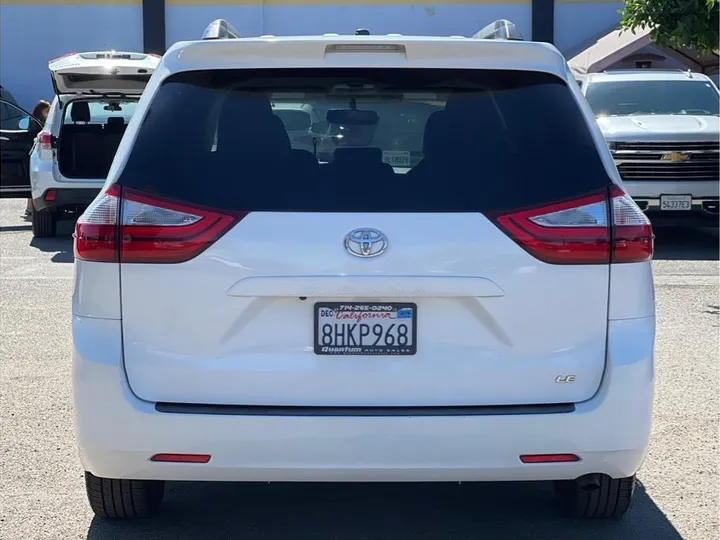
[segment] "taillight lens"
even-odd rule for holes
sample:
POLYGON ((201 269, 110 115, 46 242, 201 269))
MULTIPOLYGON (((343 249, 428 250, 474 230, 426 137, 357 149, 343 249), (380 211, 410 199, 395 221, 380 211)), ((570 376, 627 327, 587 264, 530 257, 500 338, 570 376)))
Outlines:
POLYGON ((38 140, 39 148, 43 150, 52 150, 52 133, 45 131, 43 131, 38 134, 38 140))
POLYGON ((119 262, 117 223, 120 201, 118 188, 112 187, 103 194, 94 200, 76 222, 74 238, 74 254, 76 259, 98 262, 119 262))
POLYGON ((533 209, 525 210, 495 217, 495 221, 500 228, 529 253, 542 261, 553 264, 599 264, 639 262, 651 259, 653 248, 653 235, 649 220, 627 194, 615 185, 610 191, 586 196, 533 209), (608 204, 608 198, 613 202, 608 204))
POLYGON ((77 259, 102 262, 145 263, 180 263, 194 258, 225 234, 242 216, 234 216, 208 209, 185 205, 125 189, 121 191, 113 186, 94 202, 77 221, 75 236, 75 255, 77 259))
POLYGON ((611 190, 613 222, 613 237, 612 263, 642 262, 652 259, 654 248, 654 235, 650 221, 644 213, 628 194, 623 191, 619 186, 614 186, 611 190))

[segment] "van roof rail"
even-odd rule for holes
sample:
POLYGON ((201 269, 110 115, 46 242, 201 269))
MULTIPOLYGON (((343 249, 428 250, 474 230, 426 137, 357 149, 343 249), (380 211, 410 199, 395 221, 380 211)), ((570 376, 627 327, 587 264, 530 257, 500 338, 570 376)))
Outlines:
POLYGON ((483 28, 471 37, 477 39, 504 40, 516 40, 523 41, 523 37, 515 24, 507 19, 501 19, 493 22, 483 28))
POLYGON ((232 39, 236 39, 241 37, 240 33, 225 19, 218 19, 211 22, 206 28, 202 36, 202 40, 232 39))

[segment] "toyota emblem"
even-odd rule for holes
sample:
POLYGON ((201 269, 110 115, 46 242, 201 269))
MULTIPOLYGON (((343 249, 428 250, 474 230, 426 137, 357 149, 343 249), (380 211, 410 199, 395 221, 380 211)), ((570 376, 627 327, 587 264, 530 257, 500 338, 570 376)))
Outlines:
POLYGON ((370 258, 378 256, 385 252, 388 246, 388 241, 386 236, 381 232, 375 229, 365 228, 356 229, 347 234, 344 241, 345 249, 353 256, 364 258, 370 258))

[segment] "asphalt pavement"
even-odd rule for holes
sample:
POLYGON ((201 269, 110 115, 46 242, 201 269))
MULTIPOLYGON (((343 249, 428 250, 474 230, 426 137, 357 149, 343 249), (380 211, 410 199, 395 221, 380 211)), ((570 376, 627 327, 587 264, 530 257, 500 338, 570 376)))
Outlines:
POLYGON ((132 524, 110 524, 94 519, 86 502, 81 468, 74 442, 72 421, 70 305, 72 265, 71 223, 62 224, 59 238, 33 240, 29 223, 21 217, 24 202, 3 200, 0 209, 0 539, 177 540, 235 539, 252 540, 432 540, 529 539, 536 540, 619 539, 685 539, 708 540, 719 537, 718 459, 720 295, 717 233, 697 230, 658 230, 655 268, 658 317, 656 414, 651 449, 639 476, 641 482, 633 508, 623 520, 610 522, 582 522, 559 517, 554 507, 549 484, 375 485, 306 485, 170 484, 162 515, 156 520, 132 524))

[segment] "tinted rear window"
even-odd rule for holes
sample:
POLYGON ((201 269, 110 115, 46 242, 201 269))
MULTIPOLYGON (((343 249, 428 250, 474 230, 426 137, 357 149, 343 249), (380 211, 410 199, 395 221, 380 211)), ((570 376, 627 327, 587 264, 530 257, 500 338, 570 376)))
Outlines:
POLYGON ((583 115, 565 83, 552 75, 530 72, 476 70, 344 69, 190 71, 169 77, 155 95, 118 183, 132 188, 219 209, 263 211, 384 212, 488 211, 537 205, 602 189, 610 183, 583 115), (291 122, 279 112, 282 107, 313 110, 313 124, 291 122))

